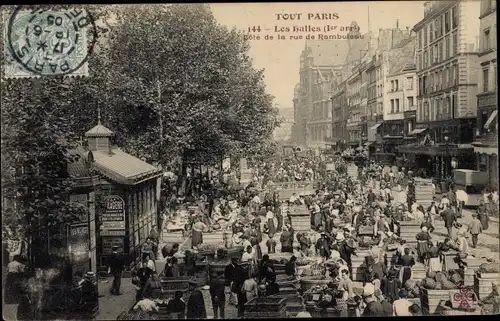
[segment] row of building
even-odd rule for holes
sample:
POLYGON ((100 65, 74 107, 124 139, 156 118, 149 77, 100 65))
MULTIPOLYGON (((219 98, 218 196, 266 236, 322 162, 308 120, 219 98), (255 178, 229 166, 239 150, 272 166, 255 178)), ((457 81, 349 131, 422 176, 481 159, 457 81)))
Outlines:
POLYGON ((393 29, 380 29, 376 39, 371 32, 364 34, 354 31, 350 41, 307 41, 301 56, 300 83, 296 85, 294 95, 294 123, 291 136, 295 143, 310 148, 327 148, 342 149, 349 146, 366 148, 375 159, 391 162, 400 162, 416 170, 424 170, 427 175, 443 179, 451 176, 454 168, 478 169, 489 173, 490 185, 496 189, 498 181, 496 50, 496 2, 492 0, 462 1, 429 1, 424 4, 424 17, 412 28, 400 29, 397 22, 393 29))

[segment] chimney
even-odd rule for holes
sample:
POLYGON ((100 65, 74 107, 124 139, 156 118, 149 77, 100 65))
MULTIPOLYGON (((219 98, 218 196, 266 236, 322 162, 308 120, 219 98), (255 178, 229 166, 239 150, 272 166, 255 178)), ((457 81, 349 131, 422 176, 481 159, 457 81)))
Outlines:
POLYGON ((396 29, 399 29, 399 19, 397 19, 396 25, 396 29))

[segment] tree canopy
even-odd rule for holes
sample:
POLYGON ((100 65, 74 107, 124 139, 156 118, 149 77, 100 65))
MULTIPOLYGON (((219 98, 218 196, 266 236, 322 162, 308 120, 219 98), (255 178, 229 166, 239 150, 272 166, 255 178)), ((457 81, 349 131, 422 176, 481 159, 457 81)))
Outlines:
POLYGON ((273 98, 266 92, 262 70, 255 70, 248 55, 249 43, 239 31, 218 24, 207 5, 198 4, 179 5, 87 6, 97 23, 98 41, 89 60, 89 77, 45 77, 34 79, 2 80, 2 173, 11 173, 2 177, 2 189, 9 187, 18 200, 17 215, 28 226, 33 218, 53 216, 63 222, 75 215, 66 197, 71 189, 71 184, 63 168, 70 159, 64 151, 73 146, 85 132, 96 124, 98 107, 100 107, 104 125, 116 132, 116 144, 126 151, 152 163, 165 164, 176 157, 190 155, 209 163, 219 161, 221 156, 248 156, 268 152, 272 147, 272 133, 277 124, 277 109, 272 106, 273 98))

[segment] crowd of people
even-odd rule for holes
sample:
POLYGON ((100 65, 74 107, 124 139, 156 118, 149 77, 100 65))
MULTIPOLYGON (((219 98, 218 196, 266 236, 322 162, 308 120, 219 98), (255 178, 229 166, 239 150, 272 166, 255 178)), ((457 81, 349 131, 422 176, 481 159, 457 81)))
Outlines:
MULTIPOLYGON (((466 225, 460 224, 461 208, 453 186, 439 197, 434 197, 430 205, 425 207, 414 198, 415 183, 412 173, 400 168, 396 172, 383 170, 382 166, 373 162, 359 169, 357 177, 348 174, 345 168, 348 164, 340 156, 324 160, 287 158, 276 163, 261 164, 253 182, 243 190, 232 190, 220 183, 217 192, 204 190, 199 193, 198 202, 199 210, 194 213, 185 228, 192 236, 192 252, 196 253, 198 248, 203 245, 203 234, 222 228, 220 222, 230 223, 231 238, 225 240, 226 247, 238 247, 242 249, 241 255, 232 259, 223 273, 211 273, 210 278, 210 292, 214 314, 223 318, 225 312, 226 288, 230 289, 229 302, 237 305, 238 316, 243 316, 245 303, 257 296, 280 293, 274 266, 277 261, 270 258, 277 253, 290 254, 285 268, 288 275, 301 278, 300 270, 297 265, 298 260, 318 259, 325 267, 325 274, 338 299, 347 300, 351 315, 378 316, 396 315, 401 316, 422 314, 421 308, 407 300, 408 294, 405 284, 412 279, 412 267, 420 263, 429 272, 438 272, 443 270, 442 255, 450 251, 460 251, 462 259, 472 255, 472 249, 477 246, 478 235, 488 228, 488 219, 492 206, 486 207, 484 200, 477 210, 471 223, 466 225), (295 176, 295 180, 306 179, 315 181, 315 192, 307 195, 294 194, 286 201, 281 200, 278 192, 262 192, 255 186, 266 186, 266 181, 287 181, 290 176, 295 176), (303 206, 310 214, 311 231, 296 231, 289 210, 292 206, 303 206), (352 258, 359 255, 359 248, 368 249, 368 254, 363 254, 365 267, 362 278, 363 291, 356 294, 354 288, 352 258), (400 238, 402 221, 413 221, 420 224, 421 231, 415 235, 416 247, 409 246, 407 240, 400 238), (434 233, 437 220, 442 220, 448 232, 447 237, 440 239, 434 233), (324 168, 325 162, 334 162, 336 170, 327 172, 324 168), (397 249, 389 262, 387 255, 390 248, 397 249)), ((167 276, 179 276, 179 270, 176 257, 168 257, 166 272, 167 276)), ((186 258, 186 273, 193 275, 195 259, 186 258)), ((488 198, 490 204, 498 201, 493 192, 488 198)))

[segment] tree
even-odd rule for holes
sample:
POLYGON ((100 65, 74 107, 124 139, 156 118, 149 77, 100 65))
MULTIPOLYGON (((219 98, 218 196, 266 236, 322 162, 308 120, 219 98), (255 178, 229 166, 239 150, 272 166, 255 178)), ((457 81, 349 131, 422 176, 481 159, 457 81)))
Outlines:
POLYGON ((272 106, 272 97, 266 94, 262 71, 253 70, 248 53, 249 46, 241 33, 218 24, 207 5, 147 5, 124 9, 118 13, 118 22, 113 31, 114 38, 110 43, 110 58, 113 68, 120 76, 113 75, 113 79, 123 79, 127 84, 127 94, 123 90, 124 86, 109 88, 121 90, 122 97, 129 105, 142 107, 148 116, 149 125, 140 132, 134 127, 135 133, 150 143, 142 143, 143 153, 150 155, 152 150, 157 150, 157 160, 161 162, 166 155, 188 153, 209 162, 220 161, 221 155, 236 154, 250 154, 258 151, 261 143, 271 137, 276 123, 276 110, 272 106))
POLYGON ((1 98, 3 107, 1 111, 2 121, 2 192, 5 199, 14 200, 15 211, 3 212, 11 214, 5 218, 10 227, 21 233, 20 237, 28 241, 32 246, 33 253, 46 254, 49 233, 60 233, 60 228, 66 224, 76 220, 82 215, 86 215, 86 210, 69 202, 69 195, 74 185, 66 170, 68 163, 76 160, 75 156, 71 156, 66 152, 75 146, 69 140, 73 134, 66 119, 60 115, 60 109, 53 101, 64 101, 65 92, 53 90, 53 94, 59 92, 60 95, 47 97, 45 92, 40 92, 40 87, 49 88, 59 85, 60 79, 42 79, 15 81, 3 83, 4 90, 1 98))

